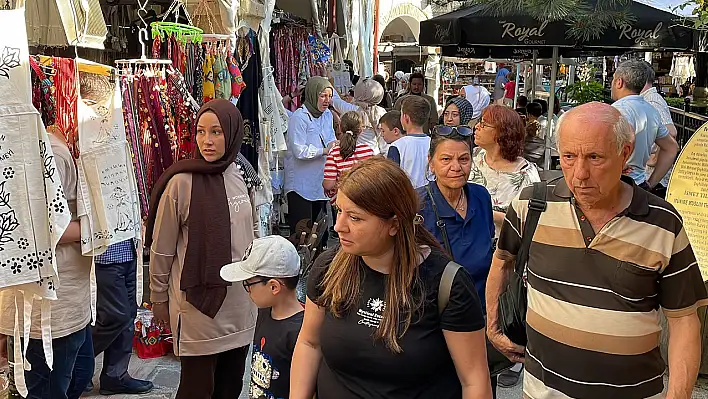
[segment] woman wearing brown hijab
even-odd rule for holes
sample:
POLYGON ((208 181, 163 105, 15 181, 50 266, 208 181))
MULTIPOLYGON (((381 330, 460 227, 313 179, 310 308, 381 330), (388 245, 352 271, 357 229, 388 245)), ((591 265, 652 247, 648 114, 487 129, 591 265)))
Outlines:
POLYGON ((247 187, 234 162, 239 152, 244 134, 243 120, 239 111, 227 100, 217 99, 205 104, 198 113, 196 127, 198 150, 195 159, 178 162, 164 172, 153 190, 147 227, 146 244, 151 247, 150 278, 151 299, 156 319, 170 325, 173 336, 174 353, 181 359, 181 376, 176 399, 201 399, 238 397, 241 389, 246 358, 255 327, 256 309, 243 288, 226 282, 220 276, 220 267, 240 259, 254 238, 254 219, 247 187))

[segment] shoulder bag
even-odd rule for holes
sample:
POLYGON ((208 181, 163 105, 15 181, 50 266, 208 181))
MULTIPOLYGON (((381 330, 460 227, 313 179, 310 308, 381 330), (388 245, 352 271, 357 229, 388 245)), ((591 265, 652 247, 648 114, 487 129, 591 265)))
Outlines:
MULTIPOLYGON (((436 225, 440 228, 445 248, 449 255, 453 260, 446 265, 440 281, 438 295, 438 309, 440 316, 449 302, 454 277, 462 266, 454 262, 454 258, 448 237, 445 222, 440 218, 436 204, 429 185, 427 185, 426 190, 431 202, 432 207, 436 216, 436 225)), ((514 363, 496 349, 485 337, 488 363, 490 376, 495 376, 513 367, 514 363)))
POLYGON ((541 215, 547 208, 546 196, 547 190, 547 183, 543 181, 534 184, 532 197, 529 201, 527 214, 524 225, 521 245, 516 258, 514 272, 510 274, 507 284, 498 300, 498 319, 499 327, 505 336, 518 345, 525 346, 527 342, 526 327, 527 297, 527 290, 526 281, 524 276, 529 254, 529 249, 541 215))

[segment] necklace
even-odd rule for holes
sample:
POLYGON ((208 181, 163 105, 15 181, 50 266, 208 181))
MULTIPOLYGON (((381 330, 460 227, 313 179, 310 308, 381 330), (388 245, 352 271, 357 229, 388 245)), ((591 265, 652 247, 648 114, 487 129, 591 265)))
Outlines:
POLYGON ((458 199, 456 206, 455 204, 455 209, 461 211, 462 211, 465 209, 466 201, 464 202, 461 200, 465 197, 464 193, 464 189, 462 189, 460 196, 458 199))

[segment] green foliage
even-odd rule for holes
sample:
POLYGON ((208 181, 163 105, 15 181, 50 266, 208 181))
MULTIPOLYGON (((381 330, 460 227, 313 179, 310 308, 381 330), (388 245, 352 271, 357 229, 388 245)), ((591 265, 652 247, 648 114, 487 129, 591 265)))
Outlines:
POLYGON ((579 105, 595 101, 602 102, 604 99, 604 87, 601 83, 593 81, 588 82, 579 82, 568 86, 565 90, 568 96, 568 98, 574 101, 579 105))
POLYGON ((695 28, 704 30, 708 29, 708 0, 685 0, 683 3, 673 8, 674 13, 679 10, 684 11, 687 9, 691 10, 692 17, 690 23, 686 22, 687 25, 691 25, 695 28))
POLYGON ((665 99, 668 105, 672 107, 683 109, 684 107, 684 102, 685 102, 684 98, 671 98, 667 97, 665 99))

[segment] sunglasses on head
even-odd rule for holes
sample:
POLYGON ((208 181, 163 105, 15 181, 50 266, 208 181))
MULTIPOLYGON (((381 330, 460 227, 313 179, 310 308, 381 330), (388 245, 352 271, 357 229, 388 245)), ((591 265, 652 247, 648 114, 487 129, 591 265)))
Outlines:
POLYGON ((434 133, 440 136, 446 137, 455 134, 465 137, 469 137, 474 134, 474 130, 467 126, 449 126, 439 125, 434 128, 434 133))

